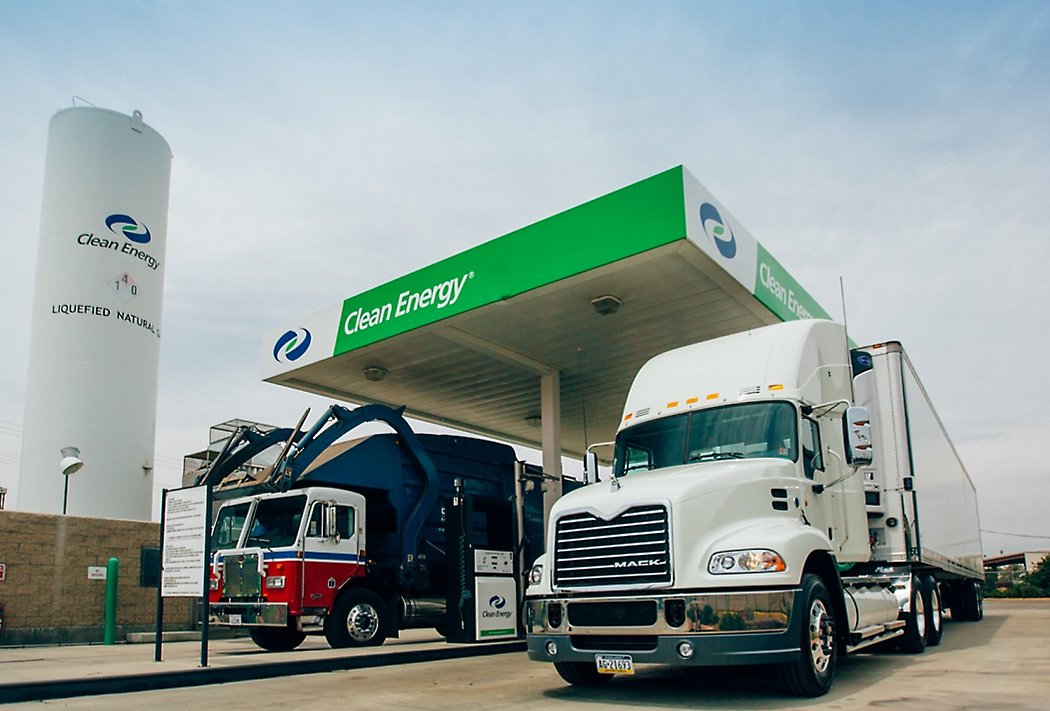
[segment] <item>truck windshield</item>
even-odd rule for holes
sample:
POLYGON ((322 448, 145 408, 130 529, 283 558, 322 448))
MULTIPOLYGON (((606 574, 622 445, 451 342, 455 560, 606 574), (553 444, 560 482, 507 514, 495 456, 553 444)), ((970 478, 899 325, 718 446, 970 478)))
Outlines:
POLYGON ((647 422, 622 431, 616 439, 614 473, 617 477, 637 470, 650 470, 696 462, 724 459, 763 458, 773 457, 795 461, 797 457, 797 420, 795 408, 791 403, 782 401, 731 405, 684 413, 647 422))
POLYGON ((233 505, 223 506, 219 511, 213 530, 211 545, 212 551, 236 548, 250 508, 250 501, 233 505))
POLYGON ((271 548, 290 546, 295 543, 307 500, 305 495, 260 498, 256 507, 249 534, 245 542, 245 547, 256 546, 271 548))

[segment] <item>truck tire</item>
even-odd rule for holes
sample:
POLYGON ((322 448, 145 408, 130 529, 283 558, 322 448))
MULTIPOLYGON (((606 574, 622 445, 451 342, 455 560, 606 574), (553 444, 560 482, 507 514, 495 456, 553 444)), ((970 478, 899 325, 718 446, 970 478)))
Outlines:
POLYGON ((813 574, 807 574, 802 577, 803 616, 799 641, 800 656, 796 661, 784 663, 778 666, 781 679, 790 692, 798 696, 815 697, 825 695, 831 688, 837 664, 837 644, 834 611, 829 591, 821 578, 813 574))
POLYGON ((295 649, 305 640, 306 634, 290 627, 253 627, 249 629, 249 634, 252 640, 256 645, 265 650, 275 652, 290 651, 295 649))
POLYGON ((939 584, 932 575, 926 575, 922 578, 925 595, 926 619, 926 645, 930 647, 939 645, 943 634, 943 607, 939 584))
POLYGON ((983 600, 978 583, 971 581, 967 581, 962 584, 961 595, 962 619, 966 621, 980 621, 983 617, 983 600))
POLYGON ((922 579, 917 576, 912 576, 910 587, 910 608, 908 612, 904 613, 906 622, 903 635, 898 638, 897 647, 900 651, 911 654, 918 654, 924 652, 927 642, 927 613, 925 608, 926 592, 922 579))
POLYGON ((342 648, 381 645, 385 640, 388 627, 388 610, 384 602, 376 593, 366 589, 355 589, 346 592, 337 599, 332 614, 325 619, 324 634, 329 644, 334 648, 342 648))
POLYGON ((586 662, 555 662, 554 666, 559 675, 567 682, 575 686, 594 687, 603 685, 611 681, 613 675, 599 673, 595 664, 586 662))

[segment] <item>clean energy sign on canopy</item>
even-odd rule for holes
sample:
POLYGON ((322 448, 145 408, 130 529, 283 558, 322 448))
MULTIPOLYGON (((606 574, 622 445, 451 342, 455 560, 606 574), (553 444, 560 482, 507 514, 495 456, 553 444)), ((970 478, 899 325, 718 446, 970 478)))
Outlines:
POLYGON ((268 379, 448 318, 676 242, 690 241, 780 319, 828 318, 828 314, 714 196, 681 165, 488 242, 347 299, 264 337, 263 378, 268 379))
POLYGON ((201 597, 206 567, 208 487, 199 486, 168 491, 164 499, 161 591, 162 597, 201 597))

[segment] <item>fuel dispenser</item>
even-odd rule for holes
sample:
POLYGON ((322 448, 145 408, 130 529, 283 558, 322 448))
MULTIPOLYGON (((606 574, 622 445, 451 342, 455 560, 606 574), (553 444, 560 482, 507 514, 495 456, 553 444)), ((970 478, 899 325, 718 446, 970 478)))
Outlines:
POLYGON ((454 642, 480 642, 520 638, 519 612, 520 578, 515 550, 515 540, 518 536, 518 525, 513 526, 513 536, 499 533, 511 530, 506 526, 489 525, 494 516, 517 521, 511 502, 472 495, 459 489, 446 515, 446 536, 453 549, 448 552, 449 578, 445 631, 447 639, 454 642))

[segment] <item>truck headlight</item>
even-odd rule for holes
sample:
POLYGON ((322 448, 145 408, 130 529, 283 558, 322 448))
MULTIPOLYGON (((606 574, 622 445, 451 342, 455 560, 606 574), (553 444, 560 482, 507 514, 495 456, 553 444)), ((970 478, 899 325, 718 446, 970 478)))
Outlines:
POLYGON ((543 578, 543 565, 537 562, 531 569, 529 575, 529 580, 530 584, 537 585, 541 583, 543 578))
POLYGON ((266 579, 266 589, 284 589, 285 585, 285 576, 271 576, 266 579))
POLYGON ((219 580, 216 578, 209 578, 209 590, 214 591, 219 590, 219 580))
POLYGON ((725 574, 744 573, 779 572, 786 570, 786 564, 780 555, 774 551, 763 549, 750 549, 746 550, 723 551, 715 553, 709 561, 708 572, 714 575, 725 574))

